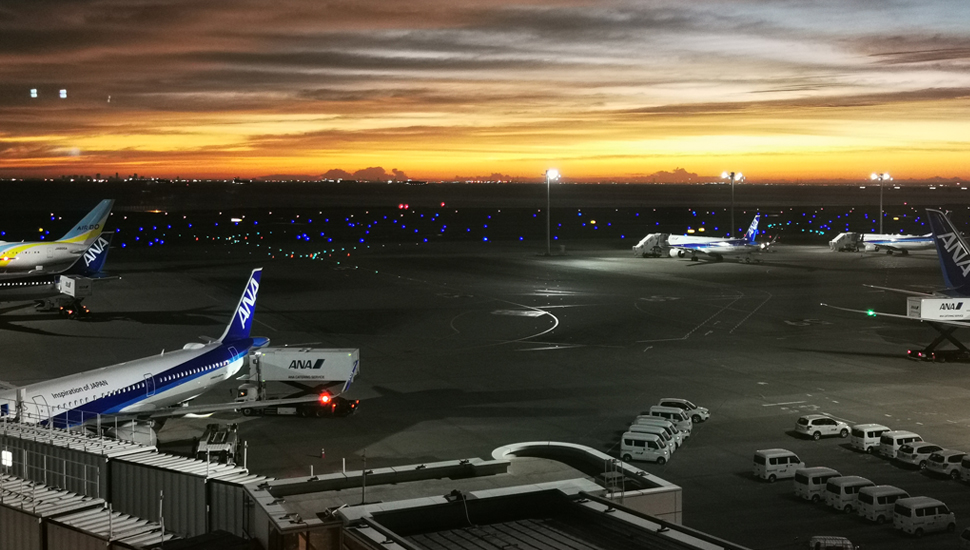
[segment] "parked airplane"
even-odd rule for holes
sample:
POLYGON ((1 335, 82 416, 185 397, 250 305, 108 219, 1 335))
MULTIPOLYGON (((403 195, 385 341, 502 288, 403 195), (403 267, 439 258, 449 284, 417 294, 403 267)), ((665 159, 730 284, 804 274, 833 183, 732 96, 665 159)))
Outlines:
POLYGON ((939 332, 940 336, 922 350, 910 350, 909 356, 925 360, 937 358, 934 349, 946 339, 957 347, 956 351, 970 358, 970 350, 951 335, 957 328, 970 327, 970 306, 964 311, 963 304, 970 295, 970 247, 945 213, 939 210, 927 209, 934 244, 937 249, 942 273, 946 288, 928 293, 910 290, 870 285, 864 285, 870 288, 908 294, 906 315, 877 312, 873 310, 859 310, 820 304, 844 311, 875 316, 898 318, 927 323, 939 332))
MULTIPOLYGON (((760 217, 760 213, 755 215, 744 237, 738 239, 696 236, 692 235, 670 235, 667 240, 671 257, 684 257, 689 256, 692 261, 696 261, 699 253, 706 255, 717 261, 722 261, 724 256, 748 255, 753 252, 767 250, 771 243, 763 243, 759 244, 756 240, 760 217)), ((750 261, 749 256, 744 259, 750 261)))
POLYGON ((868 252, 876 252, 884 249, 890 255, 897 252, 905 256, 910 251, 931 249, 935 246, 932 232, 925 235, 879 234, 843 232, 829 242, 830 249, 834 251, 853 251, 864 250, 868 252))
POLYGON ((104 279, 108 278, 103 271, 114 232, 106 232, 99 236, 82 256, 78 257, 72 266, 59 274, 37 274, 8 277, 0 279, 0 302, 34 301, 38 311, 58 311, 72 318, 88 311, 81 301, 91 293, 91 280, 104 279))
POLYGON ((106 199, 102 201, 90 212, 70 231, 58 240, 51 242, 23 242, 15 243, 0 241, 0 278, 20 275, 28 273, 57 273, 70 267, 96 241, 103 231, 114 201, 106 199))
POLYGON ((117 435, 127 434, 130 425, 133 439, 149 439, 145 420, 190 414, 307 402, 322 397, 318 396, 250 402, 192 406, 179 406, 202 394, 217 384, 234 376, 242 367, 250 349, 268 345, 268 338, 249 336, 262 272, 260 268, 253 271, 228 325, 219 339, 205 343, 187 343, 182 349, 20 387, 9 387, 0 393, 0 417, 13 417, 24 423, 51 425, 62 428, 119 420, 127 423, 119 427, 117 435))

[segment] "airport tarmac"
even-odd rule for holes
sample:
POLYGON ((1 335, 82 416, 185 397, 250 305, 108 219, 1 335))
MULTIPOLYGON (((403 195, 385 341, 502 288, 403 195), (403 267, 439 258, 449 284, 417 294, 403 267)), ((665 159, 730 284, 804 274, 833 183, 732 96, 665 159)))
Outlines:
MULTIPOLYGON (((862 287, 863 283, 926 290, 943 286, 935 254, 895 255, 829 252, 826 247, 782 246, 755 264, 633 258, 626 243, 588 241, 569 244, 567 256, 542 257, 535 243, 449 243, 376 248, 342 262, 270 259, 237 248, 177 246, 112 252, 111 270, 124 274, 86 302, 94 310, 89 321, 73 322, 19 308, 0 314, 0 341, 7 351, 0 378, 16 384, 71 373, 181 347, 202 335, 219 336, 252 266, 265 265, 253 331, 279 344, 360 348, 361 374, 349 395, 362 401, 356 416, 333 419, 218 417, 239 422, 241 437, 248 442, 248 466, 256 473, 281 477, 339 470, 344 458, 349 468, 379 467, 455 458, 487 457, 495 447, 519 441, 554 440, 580 443, 617 455, 620 435, 636 415, 663 397, 686 397, 712 410, 712 420, 696 426, 693 436, 666 466, 640 463, 645 469, 683 487, 684 524, 752 548, 802 548, 812 535, 842 535, 867 548, 959 548, 956 534, 940 534, 918 540, 793 497, 791 482, 760 483, 750 475, 753 451, 777 446, 795 451, 810 465, 822 465, 944 500, 957 514, 958 532, 970 524, 970 484, 937 479, 849 449, 847 439, 802 440, 791 433, 799 414, 825 413, 850 422, 876 422, 916 432, 943 447, 970 450, 970 364, 929 364, 905 360, 906 349, 925 346, 937 333, 918 323, 852 314, 821 307, 820 303, 903 314, 906 297, 862 287)), ((168 448, 183 451, 211 418, 169 421, 160 433, 168 448)), ((228 383, 203 398, 208 401, 229 400, 236 383, 228 383)))

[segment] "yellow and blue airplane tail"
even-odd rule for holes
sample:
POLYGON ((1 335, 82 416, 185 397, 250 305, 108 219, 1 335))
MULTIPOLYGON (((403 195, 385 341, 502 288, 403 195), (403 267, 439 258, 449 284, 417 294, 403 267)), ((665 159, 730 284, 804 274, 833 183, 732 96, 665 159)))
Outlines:
POLYGON ((58 240, 58 242, 81 244, 89 246, 96 241, 103 231, 107 219, 110 214, 114 201, 112 198, 103 200, 90 212, 70 231, 58 240))

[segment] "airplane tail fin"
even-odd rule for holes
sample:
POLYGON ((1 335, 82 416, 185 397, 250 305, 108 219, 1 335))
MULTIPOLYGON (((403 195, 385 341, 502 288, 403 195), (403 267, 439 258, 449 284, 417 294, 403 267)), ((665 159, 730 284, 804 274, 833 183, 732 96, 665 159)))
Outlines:
POLYGON ((104 275, 103 270, 114 233, 115 232, 105 232, 100 235, 89 247, 87 251, 63 274, 68 275, 79 275, 92 278, 102 277, 104 275))
POLYGON ((946 286, 950 289, 963 289, 970 292, 970 251, 970 247, 961 235, 942 211, 933 209, 927 209, 927 213, 937 249, 943 276, 946 286))
POLYGON ((755 243, 758 232, 758 228, 760 216, 760 213, 757 213, 753 219, 745 235, 745 240, 749 243, 755 243))
POLYGON ((114 202, 111 198, 103 200, 90 212, 70 231, 56 242, 64 242, 90 245, 98 239, 104 227, 114 202))
POLYGON ((222 342, 238 340, 249 338, 251 328, 253 320, 253 315, 261 277, 262 268, 256 268, 252 272, 247 284, 234 311, 231 319, 223 334, 218 341, 222 342))

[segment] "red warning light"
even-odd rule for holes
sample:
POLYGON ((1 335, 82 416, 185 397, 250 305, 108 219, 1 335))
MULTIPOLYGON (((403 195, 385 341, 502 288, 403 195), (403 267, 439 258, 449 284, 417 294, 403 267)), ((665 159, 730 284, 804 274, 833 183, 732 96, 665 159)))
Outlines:
POLYGON ((441 202, 440 205, 440 207, 443 207, 441 208, 445 207, 445 202, 441 202))
POLYGON ((404 205, 404 209, 408 209, 409 207, 409 206, 406 202, 404 205))
POLYGON ((399 203, 398 208, 400 209, 404 209, 405 207, 406 206, 402 203, 399 203))
POLYGON ((323 393, 325 394, 320 394, 319 398, 319 402, 322 404, 326 404, 330 402, 331 398, 329 394, 323 393))

